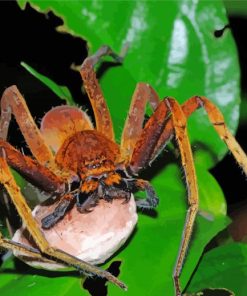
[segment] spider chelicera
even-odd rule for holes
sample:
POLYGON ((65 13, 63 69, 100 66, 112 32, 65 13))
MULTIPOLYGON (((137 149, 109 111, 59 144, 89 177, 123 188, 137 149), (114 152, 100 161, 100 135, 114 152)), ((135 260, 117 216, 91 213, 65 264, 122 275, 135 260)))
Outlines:
POLYGON ((136 201, 138 207, 145 208, 155 208, 158 204, 158 199, 152 186, 149 182, 138 178, 139 172, 155 159, 171 138, 175 136, 180 152, 188 189, 188 201, 189 205, 179 252, 173 275, 176 295, 181 295, 181 289, 179 279, 198 209, 198 189, 192 153, 187 134, 186 123, 188 117, 199 108, 203 107, 206 111, 209 119, 219 135, 225 142, 241 167, 247 174, 247 157, 226 126, 222 115, 215 105, 210 102, 207 98, 199 96, 190 97, 181 107, 174 98, 167 97, 160 101, 154 90, 147 83, 138 83, 133 96, 129 112, 123 131, 120 145, 115 142, 111 118, 93 67, 102 56, 109 55, 120 62, 120 57, 114 54, 108 46, 102 46, 95 54, 85 59, 80 72, 93 109, 96 125, 95 129, 88 115, 79 108, 66 106, 57 107, 48 112, 42 120, 40 130, 36 125, 26 105, 25 101, 15 85, 6 89, 1 100, 0 139, 0 181, 4 186, 38 248, 32 248, 5 238, 0 234, 0 247, 20 251, 38 258, 44 257, 59 261, 85 271, 104 277, 125 289, 127 287, 110 273, 49 245, 25 200, 10 171, 9 166, 17 171, 32 184, 43 191, 56 197, 59 201, 54 210, 42 219, 42 229, 50 229, 61 220, 71 208, 75 204, 79 212, 84 213, 96 206, 99 199, 110 201, 120 197, 124 199, 126 203, 130 200, 132 192, 136 190, 146 191, 146 199, 140 199, 136 201), (25 156, 6 141, 8 129, 12 114, 13 114, 34 157, 25 156), (148 102, 154 112, 144 126, 145 107, 148 102), (54 126, 54 122, 59 122, 59 126, 54 126), (65 111, 62 116, 60 110, 65 111))

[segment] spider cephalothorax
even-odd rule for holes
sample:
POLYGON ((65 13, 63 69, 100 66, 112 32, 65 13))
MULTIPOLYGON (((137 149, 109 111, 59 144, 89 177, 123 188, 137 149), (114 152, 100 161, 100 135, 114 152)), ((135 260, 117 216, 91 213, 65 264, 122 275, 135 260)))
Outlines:
MULTIPOLYGON (((69 184, 69 190, 65 198, 63 198, 56 208, 54 212, 42 220, 42 226, 47 229, 51 227, 64 216, 66 212, 71 206, 71 204, 76 203, 77 208, 81 213, 86 212, 96 205, 98 200, 102 198, 109 202, 116 198, 124 198, 126 202, 130 199, 136 183, 134 179, 128 177, 123 170, 119 169, 124 166, 118 162, 120 158, 120 151, 118 145, 105 137, 101 134, 93 130, 78 131, 64 141, 61 147, 56 154, 55 161, 61 171, 68 171, 74 175, 73 182, 69 184)), ((57 108, 54 112, 60 111, 57 108)))
MULTIPOLYGON (((121 198, 128 202, 131 196, 131 193, 138 189, 143 189, 150 188, 147 191, 147 203, 138 202, 138 206, 149 207, 155 207, 158 202, 158 198, 156 197, 151 185, 146 182, 130 177, 126 172, 124 164, 120 162, 120 150, 118 145, 114 142, 108 139, 100 133, 94 130, 78 131, 64 141, 61 147, 56 154, 55 159, 56 164, 61 171, 68 171, 74 176, 73 183, 69 184, 69 190, 65 198, 63 198, 53 213, 46 217, 42 221, 42 226, 47 229, 51 227, 60 220, 75 201, 77 208, 81 213, 86 212, 96 205, 98 200, 101 198, 109 202, 116 198, 121 198)), ((56 112, 60 109, 56 109, 49 112, 56 112)))
POLYGON ((148 208, 156 207, 158 203, 158 198, 149 182, 138 178, 139 172, 151 163, 174 135, 178 144, 180 152, 188 189, 188 200, 189 208, 187 214, 179 252, 173 275, 176 295, 181 295, 181 289, 179 279, 192 232, 194 223, 198 209, 198 189, 194 164, 186 127, 186 120, 197 109, 203 107, 216 131, 225 142, 241 167, 247 172, 247 157, 226 126, 222 115, 215 105, 206 98, 197 96, 191 97, 181 107, 175 99, 167 97, 160 101, 156 93, 148 84, 138 83, 132 99, 130 108, 123 131, 120 146, 115 141, 111 118, 93 68, 102 56, 109 55, 116 59, 121 60, 107 46, 103 46, 98 52, 85 60, 80 71, 94 114, 96 126, 94 127, 90 119, 85 112, 76 107, 64 106, 56 107, 46 114, 42 120, 40 130, 36 125, 21 94, 14 85, 6 89, 1 100, 0 141, 0 181, 4 186, 23 220, 38 249, 34 249, 4 238, 0 235, 0 247, 19 251, 39 258, 43 257, 59 261, 85 271, 93 273, 106 278, 123 288, 127 287, 108 272, 104 271, 65 252, 49 245, 33 216, 26 202, 9 169, 8 165, 14 168, 35 186, 55 197, 60 201, 54 210, 43 218, 41 223, 43 228, 51 228, 60 221, 75 203, 79 212, 86 212, 96 205, 99 199, 109 201, 121 198, 127 203, 132 193, 136 190, 146 190, 146 199, 140 199, 136 201, 137 206, 148 208), (9 123, 13 113, 34 158, 25 156, 6 141, 9 123), (150 103, 153 113, 144 126, 145 109, 146 103, 150 103))

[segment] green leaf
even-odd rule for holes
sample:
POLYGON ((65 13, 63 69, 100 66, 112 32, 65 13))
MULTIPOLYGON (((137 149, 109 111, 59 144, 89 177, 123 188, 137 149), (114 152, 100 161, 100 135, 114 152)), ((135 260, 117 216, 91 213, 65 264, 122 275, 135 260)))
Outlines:
MULTIPOLYGON (((204 95, 211 99, 220 109, 223 113, 231 131, 235 130, 238 124, 240 99, 239 86, 240 73, 236 48, 230 30, 226 29, 221 37, 215 38, 214 31, 222 29, 228 24, 224 7, 221 1, 165 1, 93 1, 47 1, 33 0, 29 2, 37 9, 43 12, 51 10, 64 20, 64 26, 58 28, 72 33, 85 39, 88 43, 90 53, 95 52, 101 45, 106 44, 112 47, 116 52, 120 52, 124 45, 129 44, 129 50, 122 66, 112 68, 105 72, 100 82, 113 118, 116 133, 119 138, 134 89, 137 82, 148 82, 156 89, 161 98, 165 96, 173 96, 181 103, 193 95, 204 95), (121 113, 118 111, 121 105, 121 113)), ((197 156, 200 163, 208 168, 225 154, 226 148, 209 123, 203 110, 198 110, 189 121, 190 137, 194 147, 198 150, 197 156)), ((19 4, 23 7, 27 1, 20 0, 19 4)))
MULTIPOLYGON (((129 286, 128 295, 153 295, 153 291, 157 292, 157 295, 161 295, 162 291, 166 291, 166 295, 173 295, 173 284, 171 275, 173 270, 180 242, 187 208, 185 199, 186 191, 182 182, 177 180, 180 175, 180 170, 178 166, 174 164, 170 164, 163 171, 159 177, 155 177, 152 182, 158 194, 161 198, 157 217, 151 217, 145 214, 140 214, 137 230, 132 238, 125 248, 114 257, 112 261, 120 260, 122 263, 120 267, 120 278, 129 286)), ((201 188, 205 181, 209 186, 207 191, 200 188, 201 207, 205 211, 209 212, 214 215, 213 221, 209 221, 202 217, 198 216, 193 237, 184 267, 181 279, 183 287, 185 287, 202 253, 205 246, 214 235, 227 226, 229 220, 225 215, 226 209, 224 199, 221 190, 216 182, 210 174, 199 167, 198 174, 201 188)), ((0 283, 5 283, 7 280, 7 284, 0 284, 0 294, 5 296, 12 295, 13 290, 11 282, 15 282, 15 288, 21 296, 28 292, 23 288, 31 286, 30 290, 33 296, 48 293, 46 286, 49 285, 49 292, 59 286, 56 295, 70 295, 72 287, 73 289, 73 295, 81 295, 82 292, 79 286, 79 279, 71 278, 70 276, 62 277, 62 273, 57 273, 51 280, 50 273, 38 275, 40 272, 34 269, 30 269, 30 273, 25 271, 24 276, 19 270, 19 273, 14 269, 9 270, 3 267, 0 283)), ((126 293, 111 284, 109 286, 109 295, 120 295, 126 293)), ((105 268, 111 263, 109 262, 103 267, 105 268)))
MULTIPOLYGON (((129 51, 122 66, 114 67, 105 72, 100 81, 113 118, 116 133, 119 140, 135 85, 140 81, 149 82, 157 91, 161 97, 167 95, 176 97, 181 103, 193 95, 198 94, 210 97, 222 110, 231 130, 236 130, 239 112, 239 70, 235 46, 230 31, 226 30, 221 38, 214 37, 214 30, 223 28, 227 23, 224 7, 221 2, 195 1, 129 1, 127 6, 125 1, 33 1, 32 5, 43 12, 52 9, 55 14, 62 17, 65 23, 63 29, 87 40, 91 53, 96 51, 103 43, 109 45, 118 53, 128 41, 129 51)), ((164 290, 167 296, 174 295, 172 275, 179 247, 187 209, 186 200, 186 190, 181 179, 181 169, 175 164, 166 165, 163 156, 160 161, 153 164, 155 169, 164 160, 164 167, 159 169, 156 175, 150 171, 149 177, 161 201, 155 217, 140 213, 137 231, 127 245, 111 261, 118 260, 122 261, 120 277, 129 287, 128 295, 164 295, 164 290)), ((204 110, 200 110, 189 119, 190 136, 193 148, 197 147, 196 158, 198 164, 197 171, 200 193, 200 209, 214 216, 212 222, 198 215, 193 236, 181 277, 182 287, 186 286, 207 243, 228 224, 229 220, 226 215, 226 206, 222 192, 215 180, 206 170, 225 154, 226 149, 206 119, 204 110)), ((31 286, 33 295, 43 294, 58 287, 56 295, 71 295, 71 290, 64 285, 75 287, 75 279, 68 276, 61 282, 60 277, 51 278, 35 276, 36 284, 31 286)), ((27 280, 31 284, 35 272, 29 275, 9 274, 4 271, 0 278, 11 277, 20 296, 26 294, 27 280)), ((125 293, 112 285, 109 285, 109 295, 116 295, 125 293)), ((7 285, 0 286, 1 295, 11 295, 7 285)), ((72 295, 81 295, 82 291, 79 287, 79 280, 76 280, 77 286, 72 295)), ((23 6, 26 1, 19 1, 23 6)))
POLYGON ((89 295, 80 289, 80 282, 77 276, 70 272, 61 272, 57 275, 52 272, 40 271, 34 270, 30 267, 26 266, 22 269, 23 275, 20 275, 12 261, 9 261, 5 263, 1 269, 0 280, 0 287, 1 295, 8 296, 14 295, 18 292, 18 295, 27 295, 25 296, 42 295, 46 296, 53 295, 57 295, 61 296, 68 295, 89 295))
POLYGON ((246 1, 232 0, 224 0, 224 3, 228 12, 229 15, 232 16, 239 16, 246 17, 247 13, 247 5, 246 1))
POLYGON ((236 296, 246 296, 247 286, 246 280, 247 276, 247 245, 239 243, 233 243, 231 244, 225 245, 214 249, 205 254, 187 290, 188 292, 192 292, 197 291, 206 287, 216 288, 223 287, 230 290, 234 292, 236 296))
POLYGON ((21 65, 30 73, 35 77, 45 84, 48 88, 52 90, 58 97, 66 101, 68 105, 73 105, 75 104, 73 100, 72 96, 68 88, 64 86, 60 86, 55 83, 55 82, 43 75, 39 73, 34 69, 30 66, 24 62, 21 62, 21 65))
MULTIPOLYGON (((152 183, 156 189, 159 196, 162 196, 158 210, 158 216, 155 218, 151 218, 145 215, 140 215, 137 232, 126 248, 113 259, 122 261, 120 277, 123 281, 127 283, 129 288, 128 295, 154 295, 154 290, 156 295, 161 295, 165 291, 167 295, 173 295, 174 292, 173 287, 172 275, 181 238, 187 207, 185 202, 180 202, 185 199, 186 193, 182 183, 176 181, 180 173, 178 167, 174 165, 169 165, 162 173, 160 178, 154 178, 152 183), (167 180, 165 183, 160 180, 167 180)), ((200 199, 202 208, 214 215, 213 221, 209 221, 202 217, 198 216, 193 237, 183 270, 181 278, 182 286, 185 287, 202 253, 205 246, 211 238, 228 224, 228 220, 225 215, 225 206, 223 196, 219 187, 211 175, 198 168, 199 184, 201 189, 204 182, 211 185, 208 192, 205 190, 200 190, 200 199)), ((123 292, 111 285, 109 295, 124 295, 123 292)))
POLYGON ((195 292, 197 293, 188 294, 184 294, 184 296, 235 296, 235 295, 232 291, 224 289, 225 288, 221 288, 219 289, 205 289, 201 291, 195 292))

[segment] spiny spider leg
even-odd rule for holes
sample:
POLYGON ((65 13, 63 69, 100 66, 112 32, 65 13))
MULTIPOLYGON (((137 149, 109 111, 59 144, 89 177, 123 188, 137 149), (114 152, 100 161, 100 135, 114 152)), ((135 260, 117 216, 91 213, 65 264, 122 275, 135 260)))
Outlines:
POLYGON ((1 99, 1 106, 0 129, 0 138, 6 141, 8 130, 9 125, 11 118, 11 114, 13 114, 28 145, 32 153, 40 164, 48 166, 52 168, 54 164, 54 157, 51 151, 45 142, 41 134, 32 117, 24 99, 18 90, 16 86, 11 86, 5 90, 1 99))
POLYGON ((130 170, 135 173, 147 165, 156 146, 156 144, 165 127, 165 123, 167 122, 167 114, 171 112, 171 122, 176 135, 182 159, 182 165, 183 165, 186 177, 188 189, 189 210, 187 214, 183 237, 181 243, 181 245, 174 273, 174 282, 177 295, 181 295, 181 291, 179 281, 179 277, 185 257, 192 231, 198 207, 198 192, 195 172, 192 154, 187 134, 186 125, 186 119, 179 104, 171 98, 162 100, 157 108, 146 124, 140 137, 136 144, 132 157, 130 165, 130 170), (150 138, 153 141, 150 143, 150 138))
POLYGON ((21 254, 22 257, 29 257, 38 259, 48 263, 52 263, 56 262, 52 260, 45 257, 44 256, 39 250, 30 246, 27 246, 9 239, 4 238, 1 232, 0 233, 0 247, 7 250, 11 250, 11 251, 16 253, 17 254, 21 254))
POLYGON ((128 162, 131 157, 136 143, 140 136, 142 132, 145 113, 145 109, 148 102, 153 110, 156 109, 160 102, 157 94, 149 84, 142 83, 138 83, 133 94, 129 111, 128 115, 126 119, 121 139, 121 157, 124 161, 128 162))
POLYGON ((114 141, 114 133, 113 126, 110 114, 100 86, 96 77, 96 73, 95 73, 93 68, 96 63, 104 56, 109 55, 113 57, 117 62, 122 62, 122 57, 118 56, 112 51, 110 47, 106 46, 102 46, 95 54, 90 56, 85 59, 82 65, 80 72, 82 78, 84 83, 84 87, 89 97, 91 105, 93 109, 94 114, 96 123, 96 129, 103 134, 109 139, 114 141))
POLYGON ((203 107, 206 109, 210 120, 213 124, 220 137, 225 141, 229 149, 233 154, 239 164, 243 169, 246 174, 247 170, 247 157, 235 139, 229 131, 225 124, 223 116, 219 110, 205 97, 192 97, 180 107, 176 101, 170 98, 163 100, 158 107, 145 126, 143 131, 138 141, 134 150, 130 164, 130 171, 137 174, 140 170, 148 165, 156 157, 158 153, 175 134, 179 145, 186 176, 189 192, 189 199, 190 209, 186 218, 186 224, 176 266, 174 272, 174 281, 178 292, 180 290, 179 283, 179 277, 184 260, 185 254, 187 249, 198 207, 198 193, 195 172, 191 150, 187 137, 182 131, 183 124, 185 130, 186 126, 186 118, 198 108, 203 107), (156 130, 162 131, 154 139, 159 139, 158 144, 150 146, 150 139, 153 138, 151 130, 158 131, 156 130), (165 103, 171 112, 172 110, 172 116, 169 118, 166 117, 167 110, 164 105, 165 103), (165 119, 165 124, 163 124, 163 130, 160 130, 161 122, 161 118, 165 119), (157 112, 161 116, 159 121, 157 119, 157 112), (159 109, 163 109, 163 113, 158 111, 159 109))
POLYGON ((24 155, 13 147, 13 146, 6 142, 0 139, 0 146, 1 152, 3 151, 6 162, 34 185, 41 189, 46 191, 47 193, 51 193, 54 195, 60 195, 65 193, 66 189, 66 185, 62 179, 53 173, 47 168, 41 165, 36 161, 27 156, 24 155))
MULTIPOLYGON (((194 112, 199 108, 204 108, 207 113, 209 119, 219 136, 226 144, 240 166, 244 171, 247 175, 247 156, 238 143, 235 138, 231 133, 225 123, 224 117, 220 111, 210 100, 205 97, 201 96, 194 96, 189 99, 181 106, 184 113, 187 118, 194 112)), ((152 155, 152 160, 157 156, 164 146, 171 138, 173 136, 174 130, 171 118, 167 122, 164 130, 156 146, 152 155)))
MULTIPOLYGON (((35 123, 23 97, 16 86, 11 86, 5 90, 1 99, 0 136, 0 147, 5 148, 7 162, 29 180, 32 184, 37 186, 42 190, 53 193, 56 195, 65 191, 65 172, 63 172, 63 179, 62 179, 54 174, 59 172, 55 164, 54 157, 46 142, 35 123), (37 162, 23 155, 9 144, 4 141, 7 138, 9 125, 12 113, 13 114, 28 145, 37 162)), ((8 198, 3 198, 8 208, 8 198)), ((2 192, 5 197, 7 192, 2 192)), ((69 173, 67 176, 70 179, 69 173)))
MULTIPOLYGON (((157 95, 153 89, 148 85, 140 82, 137 86, 132 99, 129 115, 126 121, 124 130, 122 136, 121 148, 122 158, 129 153, 127 160, 127 164, 131 160, 129 169, 133 175, 142 167, 142 162, 143 162, 149 159, 162 132, 163 132, 165 121, 166 123, 169 109, 165 103, 160 103, 157 95), (155 110, 143 129, 142 127, 145 113, 145 107, 148 101, 153 109, 155 110)), ((147 195, 147 199, 142 199, 136 200, 137 206, 141 208, 155 208, 158 204, 158 199, 153 188, 148 181, 137 179, 135 182, 136 187, 141 190, 145 190, 147 195)))
POLYGON ((13 241, 9 239, 4 238, 1 232, 0 233, 0 247, 5 249, 8 250, 15 251, 26 254, 27 256, 36 257, 34 258, 44 259, 39 251, 39 250, 29 246, 26 246, 17 242, 13 241))
POLYGON ((173 123, 176 138, 179 148, 181 156, 182 164, 185 174, 188 192, 188 198, 189 208, 187 212, 186 219, 183 232, 182 239, 173 275, 176 293, 177 296, 180 296, 182 291, 181 290, 179 279, 187 250, 192 233, 195 220, 198 209, 198 204, 199 200, 198 193, 198 188, 193 158, 190 144, 189 139, 187 134, 186 119, 179 103, 175 100, 171 98, 167 98, 165 101, 168 107, 171 112, 171 119, 173 123))
POLYGON ((131 157, 128 170, 129 169, 132 174, 138 174, 141 169, 146 167, 149 163, 151 159, 151 156, 162 133, 164 129, 165 125, 167 121, 167 117, 169 114, 169 110, 164 100, 160 102, 160 103, 154 112, 145 125, 138 140, 135 145, 134 150, 131 157))
POLYGON ((19 216, 21 217, 27 228, 41 252, 47 256, 57 260, 63 262, 80 270, 95 274, 99 276, 107 279, 121 288, 126 289, 125 285, 110 273, 77 258, 62 251, 62 250, 51 247, 47 241, 44 237, 36 221, 33 217, 30 209, 21 193, 20 189, 16 183, 10 171, 6 161, 4 158, 4 152, 0 157, 0 181, 4 186, 17 209, 19 216))

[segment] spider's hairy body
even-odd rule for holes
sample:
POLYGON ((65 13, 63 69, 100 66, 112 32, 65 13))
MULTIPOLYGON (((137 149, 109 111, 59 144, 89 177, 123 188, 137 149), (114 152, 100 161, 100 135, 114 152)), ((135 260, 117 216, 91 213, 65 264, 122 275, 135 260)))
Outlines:
MULTIPOLYGON (((127 201, 130 197, 131 193, 127 186, 128 180, 123 178, 120 173, 116 171, 119 166, 117 161, 120 159, 120 148, 116 143, 108 139, 100 133, 94 130, 87 130, 83 131, 77 132, 65 140, 55 157, 55 161, 58 167, 62 170, 70 171, 78 177, 77 182, 79 187, 76 195, 81 196, 83 193, 85 197, 96 194, 98 199, 103 198, 110 201, 117 196, 120 198, 124 197, 127 201)), ((79 198, 77 203, 79 212, 81 210, 79 198)), ((94 196, 94 200, 92 204, 93 205, 96 198, 94 196)), ((91 207, 89 203, 87 207, 91 207)))
POLYGON ((198 210, 199 197, 196 173, 186 125, 188 117, 199 108, 204 108, 211 122, 221 139, 225 142, 239 164, 247 175, 247 157, 226 126, 223 115, 213 103, 205 97, 194 96, 189 99, 181 106, 175 99, 168 97, 161 100, 149 84, 143 83, 137 83, 123 131, 120 146, 115 142, 114 133, 111 117, 102 92, 94 71, 94 66, 104 55, 109 55, 118 61, 122 60, 109 47, 103 46, 94 54, 84 60, 80 73, 94 113, 95 127, 85 112, 75 107, 67 106, 56 107, 47 113, 42 120, 40 130, 36 125, 22 96, 15 85, 5 90, 1 100, 0 139, 0 181, 4 186, 16 207, 19 214, 25 223, 39 250, 34 250, 2 238, 0 232, 0 246, 14 250, 21 250, 25 253, 32 253, 35 257, 43 256, 64 262, 77 268, 105 277, 121 287, 126 288, 124 284, 110 274, 76 258, 65 252, 50 246, 48 242, 44 237, 26 202, 9 169, 8 165, 14 168, 38 188, 57 197, 58 202, 52 210, 40 221, 43 229, 51 228, 64 218, 75 204, 79 212, 84 213, 96 206, 99 200, 110 201, 121 198, 127 203, 134 191, 141 190, 146 192, 146 199, 139 199, 135 202, 138 207, 150 209, 157 206, 159 201, 151 184, 147 181, 137 178, 140 171, 148 167, 158 155, 171 138, 175 138, 178 145, 188 188, 188 200, 189 208, 187 213, 180 247, 173 275, 176 296, 181 296, 182 290, 179 280, 198 210), (6 141, 9 123, 13 113, 22 133, 34 157, 26 157, 6 141), (143 127, 145 109, 148 102, 154 112, 143 127))
MULTIPOLYGON (((73 178, 73 183, 68 184, 69 190, 64 198, 57 207, 54 212, 49 215, 42 220, 42 227, 46 229, 50 228, 56 224, 64 215, 69 208, 71 203, 76 202, 78 211, 82 212, 86 212, 96 205, 99 199, 104 199, 109 202, 116 198, 121 198, 127 201, 130 199, 132 190, 136 187, 134 179, 127 177, 119 163, 120 155, 120 148, 118 144, 107 138, 102 134, 95 130, 85 130, 73 132, 71 130, 71 134, 62 144, 55 156, 55 163, 60 172, 68 172, 73 178)), ((60 112, 59 108, 51 112, 60 112)))
POLYGON ((55 157, 56 162, 61 169, 68 169, 78 174, 82 180, 88 177, 93 176, 98 176, 111 171, 114 171, 116 164, 117 159, 119 159, 120 153, 119 146, 115 143, 105 137, 105 136, 94 130, 86 130, 74 134, 67 139, 65 141, 61 147, 58 151, 55 157))

